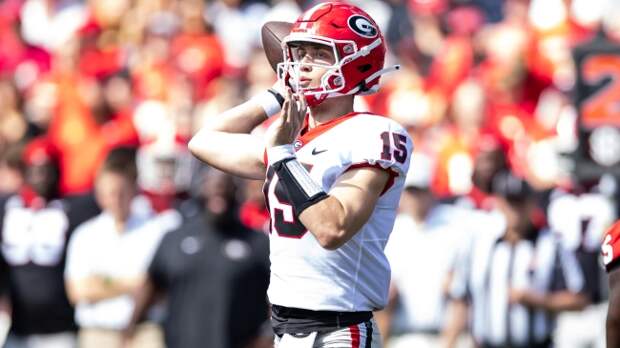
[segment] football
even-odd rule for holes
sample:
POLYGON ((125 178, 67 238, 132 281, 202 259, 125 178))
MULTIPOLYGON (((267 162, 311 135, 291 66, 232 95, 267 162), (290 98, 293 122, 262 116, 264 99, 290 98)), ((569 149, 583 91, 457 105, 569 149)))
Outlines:
POLYGON ((290 33, 293 23, 277 21, 272 21, 270 22, 266 22, 261 29, 261 40, 265 54, 273 70, 276 71, 277 67, 277 64, 283 61, 283 57, 281 45, 281 42, 284 37, 290 33))

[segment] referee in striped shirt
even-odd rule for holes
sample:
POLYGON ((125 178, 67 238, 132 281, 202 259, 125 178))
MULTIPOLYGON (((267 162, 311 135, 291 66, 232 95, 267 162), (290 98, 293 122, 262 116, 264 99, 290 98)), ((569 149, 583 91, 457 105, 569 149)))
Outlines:
POLYGON ((472 240, 468 251, 457 264, 450 292, 452 300, 448 314, 448 324, 443 336, 449 345, 465 326, 469 312, 473 337, 482 348, 506 347, 517 348, 524 347, 539 348, 552 346, 551 338, 554 327, 554 314, 564 310, 577 310, 586 306, 587 298, 581 293, 584 284, 583 275, 573 254, 563 247, 553 234, 545 230, 538 230, 533 227, 530 217, 536 207, 532 189, 525 181, 509 173, 498 173, 493 181, 493 189, 499 213, 504 217, 505 224, 497 226, 497 233, 478 233, 472 240))

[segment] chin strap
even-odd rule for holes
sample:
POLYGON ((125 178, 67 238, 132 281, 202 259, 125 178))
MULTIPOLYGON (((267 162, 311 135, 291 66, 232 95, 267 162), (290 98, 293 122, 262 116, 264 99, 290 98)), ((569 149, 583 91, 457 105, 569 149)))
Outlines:
POLYGON ((360 91, 358 94, 362 95, 366 95, 371 94, 377 92, 379 88, 379 84, 374 85, 373 87, 364 89, 364 87, 374 80, 385 74, 399 70, 400 70, 400 65, 395 65, 390 67, 381 69, 370 76, 366 79, 358 87, 354 88, 360 91))

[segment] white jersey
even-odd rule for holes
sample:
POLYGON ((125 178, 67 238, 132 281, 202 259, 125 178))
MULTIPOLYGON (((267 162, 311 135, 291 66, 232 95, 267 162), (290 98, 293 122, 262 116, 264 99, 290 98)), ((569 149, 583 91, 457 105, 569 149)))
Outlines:
POLYGON ((345 311, 370 311, 380 309, 386 305, 390 278, 390 266, 383 251, 393 226, 412 151, 413 144, 405 129, 391 119, 382 116, 362 113, 351 113, 318 126, 302 134, 294 144, 299 162, 307 168, 312 178, 328 193, 338 178, 348 170, 363 167, 375 167, 388 171, 390 178, 368 221, 353 238, 335 251, 322 248, 315 237, 297 220, 292 207, 286 200, 283 189, 273 171, 268 171, 264 189, 271 217, 270 240, 271 279, 268 294, 271 303, 282 306, 314 310, 345 311))

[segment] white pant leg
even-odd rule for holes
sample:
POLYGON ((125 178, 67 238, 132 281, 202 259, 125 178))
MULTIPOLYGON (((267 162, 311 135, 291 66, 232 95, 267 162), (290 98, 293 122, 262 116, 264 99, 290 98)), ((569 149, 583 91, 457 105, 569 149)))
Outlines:
POLYGON ((558 316, 556 328, 554 335, 555 346, 559 348, 582 348, 586 347, 601 348, 605 348, 605 325, 608 303, 603 303, 589 306, 582 311, 577 311, 563 312, 558 316))

